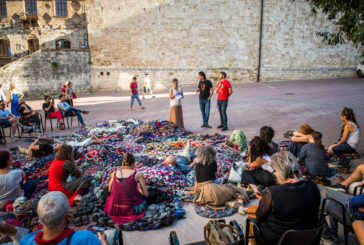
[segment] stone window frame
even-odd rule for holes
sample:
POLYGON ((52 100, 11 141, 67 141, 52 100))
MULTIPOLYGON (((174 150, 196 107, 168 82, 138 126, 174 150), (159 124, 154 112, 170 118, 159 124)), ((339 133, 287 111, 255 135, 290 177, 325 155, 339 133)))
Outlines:
POLYGON ((37 16, 37 0, 25 0, 25 10, 27 14, 28 15, 37 16))
POLYGON ((7 11, 6 0, 0 0, 0 16, 7 16, 7 11))
POLYGON ((67 17, 68 15, 67 0, 55 0, 55 11, 56 17, 67 17))
POLYGON ((68 40, 64 38, 59 38, 61 39, 58 39, 55 41, 56 49, 60 50, 61 49, 71 49, 71 41, 68 40), (62 47, 57 47, 57 42, 58 42, 61 41, 62 43, 62 47), (65 45, 66 44, 68 45, 65 45))

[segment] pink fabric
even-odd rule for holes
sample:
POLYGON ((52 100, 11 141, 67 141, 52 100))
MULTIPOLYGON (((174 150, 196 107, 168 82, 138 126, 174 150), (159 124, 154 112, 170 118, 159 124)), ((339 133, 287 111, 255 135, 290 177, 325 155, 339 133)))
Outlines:
POLYGON ((142 198, 137 188, 137 184, 138 184, 135 180, 135 176, 136 172, 127 178, 122 179, 122 182, 116 178, 116 174, 114 174, 114 179, 110 195, 107 199, 104 210, 106 214, 110 216, 117 225, 123 225, 124 223, 140 219, 140 218, 144 217, 145 211, 140 214, 136 214, 134 208, 137 205, 143 202, 142 198))

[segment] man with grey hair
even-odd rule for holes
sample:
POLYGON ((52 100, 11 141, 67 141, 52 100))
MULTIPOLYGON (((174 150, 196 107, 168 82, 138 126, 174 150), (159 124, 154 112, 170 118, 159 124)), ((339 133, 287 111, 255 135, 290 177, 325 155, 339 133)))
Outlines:
POLYGON ((20 242, 21 245, 35 244, 42 245, 50 244, 73 245, 79 244, 104 245, 108 244, 105 239, 105 236, 98 234, 98 238, 91 232, 86 230, 76 231, 67 227, 70 219, 69 205, 67 197, 61 192, 56 191, 48 193, 41 198, 38 204, 37 211, 40 221, 44 227, 44 230, 37 231, 24 236, 20 242))

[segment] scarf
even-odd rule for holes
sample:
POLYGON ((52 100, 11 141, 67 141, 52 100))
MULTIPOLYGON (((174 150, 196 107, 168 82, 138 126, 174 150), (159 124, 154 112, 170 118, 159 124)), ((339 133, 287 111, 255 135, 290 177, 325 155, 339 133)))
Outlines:
POLYGON ((52 239, 47 241, 43 240, 42 238, 44 231, 42 231, 36 234, 35 239, 36 244, 41 245, 52 245, 60 243, 62 241, 68 237, 74 230, 69 228, 65 228, 61 233, 52 239))

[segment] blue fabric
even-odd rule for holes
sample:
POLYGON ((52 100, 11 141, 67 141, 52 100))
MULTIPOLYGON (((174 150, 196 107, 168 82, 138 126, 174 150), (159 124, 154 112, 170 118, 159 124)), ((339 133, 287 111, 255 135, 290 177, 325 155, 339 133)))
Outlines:
POLYGON ((354 153, 357 151, 350 146, 350 145, 345 142, 332 148, 332 152, 333 151, 335 155, 341 155, 347 153, 354 153))
POLYGON ((77 108, 75 108, 71 106, 69 106, 67 111, 70 112, 74 111, 75 113, 76 111, 76 114, 82 126, 84 123, 81 113, 83 113, 81 112, 83 111, 77 108))
POLYGON ((139 97, 139 94, 133 94, 131 97, 131 109, 133 106, 135 98, 138 102, 140 107, 141 105, 142 107, 142 104, 139 97))
POLYGON ((176 166, 183 174, 187 174, 191 169, 189 165, 189 162, 187 158, 181 156, 177 156, 176 162, 176 166))
POLYGON ((22 188, 24 192, 24 196, 29 199, 31 198, 33 193, 35 189, 37 184, 36 180, 27 180, 25 184, 20 187, 22 188))
MULTIPOLYGON (((85 230, 81 231, 76 231, 72 237, 71 241, 70 241, 69 245, 86 245, 84 244, 91 245, 101 245, 101 242, 92 232, 85 230)), ((21 245, 37 245, 35 241, 34 242, 35 236, 36 234, 41 231, 41 230, 26 235, 21 239, 20 244, 21 245)), ((67 243, 67 238, 66 238, 61 242, 57 244, 59 245, 66 245, 67 243)))
MULTIPOLYGON (((360 194, 362 195, 355 196, 349 199, 349 207, 352 209, 357 209, 363 207, 364 207, 364 194, 360 194)), ((357 210, 356 215, 358 219, 364 217, 364 213, 357 210)))
POLYGON ((227 123, 228 121, 227 116, 227 112, 228 100, 218 100, 217 103, 218 109, 220 114, 221 124, 222 125, 226 127, 227 127, 227 123))
POLYGON ((12 93, 11 109, 13 115, 18 116, 20 116, 19 107, 20 109, 19 102, 19 98, 17 93, 12 93))
POLYGON ((68 111, 71 106, 66 102, 61 102, 63 103, 58 103, 58 105, 57 106, 62 109, 66 111, 68 111))
POLYGON ((204 124, 208 124, 210 112, 210 107, 211 103, 210 103, 211 101, 207 99, 199 99, 200 110, 201 110, 203 121, 204 124))
POLYGON ((10 115, 10 114, 9 110, 0 110, 0 118, 6 117, 10 115))

